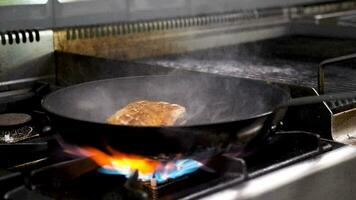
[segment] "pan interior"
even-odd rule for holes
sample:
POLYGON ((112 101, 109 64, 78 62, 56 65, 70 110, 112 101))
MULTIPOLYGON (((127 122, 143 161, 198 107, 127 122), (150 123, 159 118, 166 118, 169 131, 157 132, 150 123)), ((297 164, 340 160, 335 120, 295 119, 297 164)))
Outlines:
POLYGON ((106 119, 111 115, 129 103, 138 100, 142 100, 165 101, 171 103, 175 103, 185 107, 187 112, 186 116, 187 122, 185 125, 199 125, 246 119, 272 111, 276 106, 286 100, 287 96, 285 92, 278 88, 260 81, 221 76, 209 75, 181 75, 177 76, 150 76, 121 78, 97 81, 77 85, 62 89, 51 94, 44 99, 43 105, 46 110, 54 114, 74 119, 99 123, 106 123, 106 119))

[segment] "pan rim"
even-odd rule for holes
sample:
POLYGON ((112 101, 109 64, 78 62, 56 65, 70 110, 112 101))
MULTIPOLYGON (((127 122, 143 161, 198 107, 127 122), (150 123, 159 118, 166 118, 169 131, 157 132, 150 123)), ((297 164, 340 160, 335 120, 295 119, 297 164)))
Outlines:
POLYGON ((205 126, 217 126, 219 125, 233 123, 237 121, 245 121, 258 118, 264 117, 269 115, 273 113, 278 106, 278 105, 283 103, 283 102, 289 100, 290 96, 286 91, 281 88, 274 85, 269 82, 261 80, 251 79, 239 77, 231 76, 216 74, 205 73, 203 74, 186 74, 172 75, 173 74, 166 75, 150 75, 134 76, 120 77, 105 79, 95 80, 81 83, 62 88, 51 93, 45 96, 41 101, 41 105, 44 110, 52 115, 71 120, 94 124, 99 125, 108 125, 116 127, 133 128, 158 129, 156 128, 193 128, 205 126), (210 123, 200 123, 184 125, 155 126, 142 126, 122 125, 118 125, 110 124, 103 122, 94 121, 86 120, 69 116, 66 116, 57 112, 53 111, 46 103, 51 96, 55 95, 60 92, 82 86, 83 85, 88 85, 101 82, 107 82, 120 79, 121 80, 126 79, 149 78, 154 78, 174 76, 197 76, 197 75, 226 78, 231 78, 242 79, 248 81, 255 82, 261 84, 266 85, 280 91, 283 96, 280 103, 278 104, 272 109, 257 115, 247 117, 233 120, 221 121, 210 123))

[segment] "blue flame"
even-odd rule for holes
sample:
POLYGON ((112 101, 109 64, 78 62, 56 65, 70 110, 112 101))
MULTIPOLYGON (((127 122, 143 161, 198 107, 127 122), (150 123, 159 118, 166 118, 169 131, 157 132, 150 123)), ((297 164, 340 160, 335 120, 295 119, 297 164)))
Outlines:
MULTIPOLYGON (((166 181, 169 179, 175 179, 184 175, 192 173, 198 170, 202 165, 200 162, 190 159, 183 159, 168 163, 165 165, 158 168, 155 173, 149 174, 145 174, 139 173, 139 180, 145 181, 149 181, 153 178, 155 178, 158 183, 161 183, 166 181)), ((135 169, 126 170, 122 170, 114 168, 110 166, 105 166, 101 168, 99 168, 99 172, 110 175, 123 175, 128 178, 128 176, 129 178, 133 172, 134 174, 135 169)))
POLYGON ((193 160, 187 159, 182 159, 184 160, 180 160, 176 161, 174 166, 173 169, 169 170, 158 171, 155 173, 155 177, 158 183, 164 182, 169 179, 175 179, 184 175, 192 173, 199 169, 202 165, 201 163, 193 160))

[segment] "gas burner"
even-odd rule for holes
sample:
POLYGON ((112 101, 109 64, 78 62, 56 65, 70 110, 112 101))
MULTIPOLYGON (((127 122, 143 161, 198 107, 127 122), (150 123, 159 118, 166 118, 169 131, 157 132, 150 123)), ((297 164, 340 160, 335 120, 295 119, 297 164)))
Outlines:
POLYGON ((5 114, 1 114, 0 117, 0 128, 1 126, 0 135, 0 143, 14 143, 25 140, 35 137, 40 136, 35 132, 33 127, 29 125, 29 123, 32 119, 33 118, 29 115, 24 113, 7 113, 5 114))
POLYGON ((34 129, 30 126, 23 126, 23 127, 7 130, 0 130, 0 143, 14 143, 32 138, 39 136, 38 134, 34 132, 34 129))
POLYGON ((25 124, 31 121, 32 117, 30 115, 23 113, 7 113, 5 114, 1 114, 0 117, 0 126, 3 127, 7 127, 20 126, 25 124))

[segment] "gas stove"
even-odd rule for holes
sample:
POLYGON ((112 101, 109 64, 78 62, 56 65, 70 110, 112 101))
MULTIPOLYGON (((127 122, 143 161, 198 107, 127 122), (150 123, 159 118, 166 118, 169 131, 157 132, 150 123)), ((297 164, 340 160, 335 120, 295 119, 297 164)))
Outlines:
MULTIPOLYGON (((41 99, 46 95, 65 86, 92 80, 121 76, 165 74, 181 74, 204 73, 190 70, 178 69, 160 65, 160 57, 156 63, 151 60, 125 61, 60 52, 55 52, 55 57, 57 69, 57 80, 38 80, 20 93, 2 97, 1 114, 2 138, 0 146, 0 153, 3 158, 0 166, 1 172, 0 183, 1 187, 0 194, 4 199, 188 199, 237 199, 254 199, 277 198, 281 197, 292 198, 296 197, 292 190, 306 181, 307 186, 323 184, 324 180, 329 180, 328 191, 348 190, 351 184, 341 188, 331 183, 336 175, 340 183, 355 180, 352 175, 345 174, 348 170, 336 170, 350 168, 354 160, 356 150, 352 147, 336 141, 333 133, 330 129, 333 112, 342 113, 340 105, 335 107, 340 111, 330 110, 329 104, 324 103, 290 108, 282 122, 269 137, 246 154, 236 154, 233 150, 217 155, 185 174, 159 182, 155 177, 143 181, 139 179, 139 173, 134 170, 127 174, 113 173, 106 171, 93 160, 82 155, 73 155, 63 143, 59 135, 51 125, 51 121, 41 107, 41 99)), ((277 85, 286 90, 294 97, 317 95, 316 90, 306 85, 287 84, 280 80, 277 85)), ((327 198, 335 197, 334 193, 326 195, 322 185, 317 185, 305 198, 327 198)), ((172 62, 181 61, 180 59, 164 57, 172 62)), ((348 193, 345 198, 352 198, 352 194, 348 193)), ((352 101, 345 104, 352 107, 352 101)), ((205 53, 197 52, 199 56, 205 53)), ((218 53, 221 49, 214 49, 218 53)), ((353 140, 352 135, 348 140, 353 140)))
POLYGON ((9 181, 17 180, 18 185, 4 194, 6 199, 22 199, 25 197, 39 199, 182 199, 194 199, 212 194, 235 185, 235 186, 254 179, 255 178, 292 164, 340 147, 342 145, 326 141, 320 140, 317 135, 301 132, 295 132, 291 133, 281 133, 276 135, 270 145, 274 145, 273 149, 266 147, 263 152, 257 153, 246 158, 238 158, 233 156, 225 155, 220 156, 213 159, 206 165, 212 169, 201 169, 189 175, 157 185, 153 185, 149 182, 141 182, 137 180, 137 175, 133 174, 127 180, 124 176, 106 175, 101 173, 97 170, 97 166, 90 159, 84 158, 74 159, 69 157, 56 160, 54 164, 50 164, 31 170, 28 174, 24 173, 13 173, 3 176, 3 182, 6 186, 9 181), (308 146, 295 152, 295 148, 298 148, 298 143, 305 143, 310 143, 308 146), (286 143, 291 143, 293 144, 286 147, 286 143), (279 153, 282 149, 284 151, 282 155, 279 153))
POLYGON ((75 148, 65 144, 41 106, 41 99, 46 95, 60 88, 88 81, 129 76, 210 73, 260 80, 277 85, 290 93, 292 98, 331 92, 356 90, 354 62, 319 65, 323 60, 355 53, 354 18, 356 3, 350 0, 336 1, 323 0, 273 1, 216 1, 210 0, 198 1, 182 0, 174 2, 153 0, 151 6, 140 0, 79 1, 75 0, 24 1, 0 2, 0 123, 0 198, 5 199, 208 199, 356 199, 353 186, 356 179, 353 171, 356 165, 356 150, 353 146, 356 136, 356 99, 349 99, 289 108, 282 122, 272 129, 274 133, 246 153, 237 154, 232 145, 228 151, 203 161, 199 160, 175 162, 169 172, 176 175, 160 179, 158 171, 144 181, 136 169, 129 169, 127 173, 110 170, 88 155, 75 153, 75 148))
MULTIPOLYGON (((90 158, 71 154, 65 146, 61 145, 61 138, 51 126, 49 119, 40 107, 40 101, 43 96, 58 88, 48 83, 41 83, 39 87, 35 88, 36 96, 7 104, 7 110, 0 116, 3 120, 4 139, 0 145, 0 154, 7 159, 2 159, 0 183, 2 189, 0 195, 5 199, 154 199, 189 199, 206 198, 214 194, 218 194, 233 187, 241 187, 277 172, 327 156, 331 153, 346 148, 344 144, 336 142, 328 138, 328 134, 320 130, 313 133, 308 130, 307 124, 302 122, 300 115, 300 109, 293 109, 288 112, 284 121, 270 137, 246 154, 233 154, 234 150, 215 156, 198 168, 187 174, 168 179, 162 182, 158 182, 153 178, 143 181, 139 179, 137 171, 127 175, 104 173, 101 167, 90 158), (300 129, 295 129, 296 125, 300 129)), ((290 90, 308 93, 310 88, 281 85, 290 90)), ((319 114, 324 113, 320 109, 319 114)))

